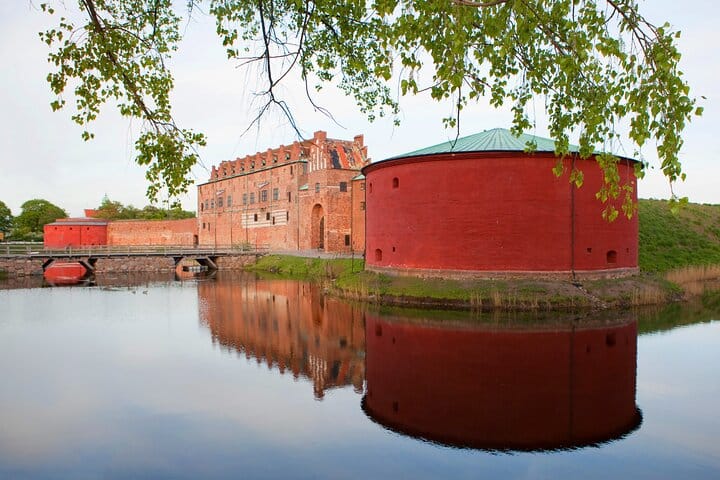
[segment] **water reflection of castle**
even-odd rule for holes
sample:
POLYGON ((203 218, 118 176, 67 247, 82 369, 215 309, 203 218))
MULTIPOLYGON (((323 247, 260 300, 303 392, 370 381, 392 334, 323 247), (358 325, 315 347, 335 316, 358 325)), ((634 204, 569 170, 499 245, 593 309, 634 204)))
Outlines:
POLYGON ((328 388, 353 385, 357 393, 365 392, 361 406, 370 419, 393 431, 447 445, 490 450, 540 450, 572 448, 619 439, 640 426, 641 414, 635 403, 636 382, 637 323, 632 318, 609 322, 515 324, 501 325, 473 322, 451 322, 383 315, 323 296, 318 287, 306 283, 276 280, 257 280, 249 276, 226 279, 221 275, 219 280, 198 283, 202 320, 211 332, 213 342, 263 363, 283 374, 289 372, 312 381, 316 398, 322 398, 328 388))
POLYGON ((312 380, 316 398, 321 399, 327 389, 340 386, 353 385, 358 394, 363 392, 365 336, 362 313, 359 309, 341 301, 324 297, 317 286, 301 282, 277 280, 257 280, 249 276, 215 282, 202 282, 198 284, 202 320, 211 330, 213 341, 223 346, 244 353, 247 358, 253 358, 279 370, 283 374, 290 370, 295 378, 302 376, 312 380))
POLYGON ((517 329, 467 324, 459 325, 423 323, 368 314, 366 324, 366 392, 362 406, 370 418, 393 431, 452 446, 497 450, 539 450, 572 448, 615 440, 638 428, 641 422, 641 414, 635 403, 637 327, 635 320, 581 327, 570 325, 556 327, 528 326, 517 329))

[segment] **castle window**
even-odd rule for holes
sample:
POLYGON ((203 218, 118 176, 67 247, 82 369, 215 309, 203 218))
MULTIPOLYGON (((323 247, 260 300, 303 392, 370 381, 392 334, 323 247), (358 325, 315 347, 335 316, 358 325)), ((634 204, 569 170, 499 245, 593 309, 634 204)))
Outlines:
POLYGON ((379 262, 382 261, 382 250, 380 249, 376 249, 375 252, 375 261, 379 262))
POLYGON ((213 198, 210 202, 210 208, 213 209, 215 208, 215 202, 213 198))
POLYGON ((262 158, 262 166, 265 166, 266 164, 266 159, 264 158, 262 158))
POLYGON ((248 197, 247 193, 244 193, 242 198, 244 199, 242 201, 243 205, 246 205, 248 201, 248 197))
POLYGON ((373 188, 373 186, 371 182, 368 187, 368 191, 371 195, 372 194, 373 188))
POLYGON ((340 192, 347 192, 347 182, 340 182, 339 184, 339 188, 340 192))
POLYGON ((315 186, 315 192, 318 193, 320 192, 320 183, 316 183, 315 186))
POLYGON ((223 206, 223 197, 221 196, 219 197, 218 198, 217 204, 218 208, 224 207, 223 206))
POLYGON ((209 202, 207 199, 205 202, 205 209, 208 209, 209 207, 209 202))
POLYGON ((291 164, 290 169, 290 174, 292 177, 293 173, 293 167, 291 164))
POLYGON ((613 250, 609 250, 606 255, 607 263, 609 264, 613 264, 617 263, 617 252, 613 250))
POLYGON ((202 229, 205 229, 206 225, 204 221, 202 224, 202 229))
POLYGON ((286 212, 286 221, 289 221, 289 212, 290 211, 286 212))
POLYGON ((365 210, 366 208, 366 203, 367 202, 363 201, 361 202, 360 203, 360 210, 365 210))
POLYGON ((350 244, 350 235, 345 234, 347 235, 344 236, 345 246, 349 246, 350 244))
POLYGON ((202 201, 200 204, 200 211, 202 212, 204 210, 204 206, 202 201))
POLYGON ((288 202, 291 202, 291 191, 290 193, 288 190, 287 195, 288 202))
POLYGON ((277 155, 273 155, 272 160, 274 165, 275 164, 276 164, 278 160, 278 159, 277 155))
POLYGON ((250 194, 250 199, 249 203, 252 204, 256 203, 255 202, 255 194, 256 193, 252 192, 250 194))
POLYGON ((228 195, 227 200, 227 207, 230 207, 232 204, 232 196, 230 195, 228 195))
POLYGON ((266 220, 270 220, 270 214, 268 211, 266 214, 266 220))
POLYGON ((266 202, 268 198, 268 191, 266 190, 262 190, 260 193, 260 197, 262 202, 266 202))
POLYGON ((254 215, 254 221, 257 222, 258 220, 258 215, 256 212, 254 215))
POLYGON ((399 186, 399 180, 396 176, 392 181, 392 188, 398 188, 399 186))
POLYGON ((290 159, 290 154, 289 152, 285 152, 285 159, 286 161, 290 159))
POLYGON ((275 225, 276 221, 275 217, 272 217, 272 224, 275 225))
POLYGON ((277 201, 279 198, 279 188, 274 188, 273 191, 273 201, 277 201))
POLYGON ((253 161, 251 161, 251 169, 254 169, 255 167, 255 162, 253 161))

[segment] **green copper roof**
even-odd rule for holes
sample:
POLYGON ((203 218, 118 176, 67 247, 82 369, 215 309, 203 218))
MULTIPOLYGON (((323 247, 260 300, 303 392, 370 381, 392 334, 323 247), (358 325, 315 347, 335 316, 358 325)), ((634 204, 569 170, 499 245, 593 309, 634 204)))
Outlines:
MULTIPOLYGON (((528 142, 535 142, 536 146, 535 151, 542 152, 555 152, 555 142, 547 138, 526 134, 516 137, 507 129, 496 128, 436 145, 392 157, 391 159, 445 153, 463 152, 506 151, 522 152, 526 150, 528 142)), ((570 144, 569 148, 570 152, 579 152, 579 147, 570 144)))

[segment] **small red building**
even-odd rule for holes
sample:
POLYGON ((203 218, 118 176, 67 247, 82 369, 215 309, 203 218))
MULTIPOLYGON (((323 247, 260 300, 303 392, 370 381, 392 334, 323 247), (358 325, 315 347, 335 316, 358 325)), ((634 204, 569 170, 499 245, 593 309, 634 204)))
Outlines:
MULTIPOLYGON (((608 273, 614 275, 638 272, 638 220, 635 214, 630 220, 621 214, 613 223, 602 219, 603 204, 595 197, 603 182, 602 172, 594 159, 582 159, 574 152, 562 159, 565 173, 557 178, 552 169, 558 163, 553 140, 527 135, 515 137, 506 129, 494 129, 371 164, 361 169, 366 178, 366 267, 371 270, 403 274, 458 276, 518 273, 525 274, 608 273), (573 167, 584 174, 584 185, 577 189, 568 179, 573 167), (528 142, 535 142, 536 152, 525 153, 528 142)), ((617 164, 621 182, 631 185, 633 198, 637 197, 634 159, 621 158, 617 164)))
POLYGON ((101 245, 107 245, 107 239, 108 221, 96 218, 66 218, 57 220, 44 226, 44 247, 50 249, 55 248, 78 247, 101 245))

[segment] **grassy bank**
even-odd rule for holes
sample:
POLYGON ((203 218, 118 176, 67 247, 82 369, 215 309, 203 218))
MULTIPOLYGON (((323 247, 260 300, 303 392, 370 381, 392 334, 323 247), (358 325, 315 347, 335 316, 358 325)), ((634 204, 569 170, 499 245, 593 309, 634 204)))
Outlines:
POLYGON ((608 308, 663 304, 685 298, 701 296, 708 290, 720 290, 720 205, 689 204, 676 215, 671 212, 666 202, 654 200, 639 200, 640 228, 640 266, 643 274, 629 278, 585 281, 581 285, 562 280, 457 280, 433 278, 396 277, 364 271, 362 260, 305 258, 273 255, 265 256, 249 269, 292 278, 320 281, 329 291, 345 297, 368 300, 385 305, 403 305, 420 307, 455 308, 478 310, 569 310, 595 308, 608 308))
POLYGON ((396 277, 364 271, 362 260, 308 258, 274 255, 269 255, 262 258, 247 270, 288 278, 307 279, 319 282, 330 292, 350 299, 367 300, 384 305, 481 310, 545 311, 558 310, 578 310, 592 308, 606 308, 663 303, 678 298, 682 293, 669 282, 656 275, 613 280, 598 280, 576 285, 568 281, 554 280, 458 280, 435 278, 396 277))
POLYGON ((680 209, 676 214, 671 212, 667 202, 658 200, 643 200, 639 200, 639 266, 643 272, 667 272, 672 270, 691 266, 720 265, 720 205, 689 204, 680 209))

